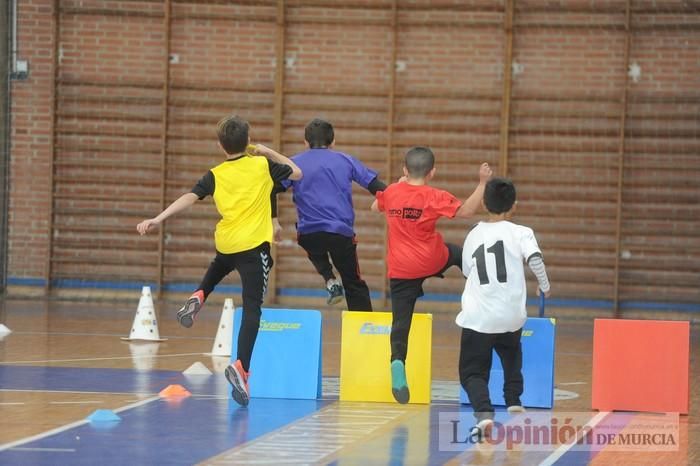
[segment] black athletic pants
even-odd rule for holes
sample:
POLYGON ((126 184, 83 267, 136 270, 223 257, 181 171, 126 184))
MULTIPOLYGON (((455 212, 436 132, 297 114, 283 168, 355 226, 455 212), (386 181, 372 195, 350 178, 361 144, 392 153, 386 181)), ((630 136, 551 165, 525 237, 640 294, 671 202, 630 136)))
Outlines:
POLYGON ((494 409, 491 403, 488 388, 489 377, 492 364, 492 353, 494 349, 501 360, 504 373, 504 398, 507 406, 520 405, 520 397, 523 391, 521 336, 522 329, 512 332, 493 334, 480 333, 465 327, 462 331, 460 350, 459 370, 460 382, 468 395, 478 422, 486 418, 493 419, 494 409))
POLYGON ((245 371, 249 370, 251 356, 258 332, 261 314, 261 307, 268 283, 269 273, 273 265, 273 261, 270 255, 270 245, 267 241, 254 248, 249 250, 231 254, 223 254, 218 252, 209 267, 199 287, 204 293, 205 300, 219 282, 233 270, 238 270, 241 279, 243 315, 238 340, 238 352, 237 357, 241 362, 245 371))
POLYGON ((349 237, 338 234, 325 232, 316 232, 298 235, 298 244, 306 251, 309 258, 317 271, 324 278, 324 283, 331 279, 336 278, 332 269, 331 260, 340 274, 344 290, 348 310, 355 311, 373 311, 369 289, 365 281, 361 279, 357 251, 357 245, 354 237, 349 237))
MULTIPOLYGON (((392 308, 392 326, 390 338, 391 344, 391 362, 397 359, 405 362, 407 354, 408 339, 416 300, 423 295, 422 283, 429 277, 421 277, 423 278, 407 279, 394 278, 390 279, 390 285, 392 308)), ((448 259, 445 265, 435 276, 442 278, 445 271, 452 266, 458 266, 461 270, 462 262, 462 247, 447 243, 448 253, 448 259)))

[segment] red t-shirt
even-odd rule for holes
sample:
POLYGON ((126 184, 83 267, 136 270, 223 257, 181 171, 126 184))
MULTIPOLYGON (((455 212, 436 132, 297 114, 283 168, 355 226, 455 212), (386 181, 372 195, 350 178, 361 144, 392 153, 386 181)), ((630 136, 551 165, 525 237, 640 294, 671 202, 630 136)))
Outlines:
POLYGON ((390 184, 384 191, 377 192, 378 208, 386 215, 388 226, 388 254, 387 261, 389 278, 401 278, 406 279, 427 277, 436 274, 446 265, 448 258, 448 251, 440 234, 436 230, 436 222, 441 217, 453 218, 461 205, 461 201, 448 192, 425 185, 411 185, 406 182, 390 184))

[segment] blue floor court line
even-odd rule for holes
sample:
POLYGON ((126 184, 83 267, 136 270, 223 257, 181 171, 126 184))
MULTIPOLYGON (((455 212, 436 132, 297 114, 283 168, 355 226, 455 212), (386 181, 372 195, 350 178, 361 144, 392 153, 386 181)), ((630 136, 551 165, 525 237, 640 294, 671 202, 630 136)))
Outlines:
POLYGON ((0 388, 14 390, 79 391, 154 394, 171 384, 180 384, 189 387, 195 380, 197 393, 190 391, 194 394, 216 394, 220 391, 218 385, 226 383, 223 375, 203 378, 190 378, 177 371, 139 371, 131 369, 106 369, 63 367, 51 367, 0 365, 0 388))
POLYGON ((194 395, 218 396, 214 399, 190 397, 177 402, 160 400, 120 413, 122 419, 119 423, 98 425, 86 424, 34 441, 0 452, 0 464, 25 464, 42 465, 65 464, 100 464, 104 466, 128 464, 193 464, 235 447, 312 413, 331 402, 318 400, 254 399, 248 408, 240 408, 230 398, 230 386, 221 373, 208 376, 187 376, 175 371, 140 371, 129 369, 109 369, 0 365, 0 388, 7 390, 37 390, 153 394, 170 384, 182 384, 194 395))
POLYGON ((256 399, 246 408, 239 408, 233 401, 216 399, 197 399, 189 397, 178 402, 160 400, 120 413, 121 422, 101 425, 85 424, 45 438, 21 445, 19 449, 10 449, 0 452, 0 464, 31 464, 37 466, 46 466, 58 464, 115 466, 129 464, 149 464, 192 465, 240 445, 311 414, 331 402, 328 401, 300 400, 256 399))
MULTIPOLYGON (((158 400, 121 412, 122 421, 114 424, 85 424, 0 452, 0 464, 31 464, 40 466, 58 464, 99 464, 106 466, 129 464, 192 464, 200 462, 245 444, 275 430, 296 422, 336 401, 332 400, 294 400, 253 398, 248 408, 240 408, 230 398, 230 386, 222 375, 188 377, 176 371, 139 371, 131 369, 109 369, 0 365, 0 388, 8 390, 37 390, 134 393, 152 395, 168 385, 176 383, 184 386, 195 396, 177 401, 158 400)), ((438 440, 440 411, 461 412, 466 429, 473 423, 471 408, 466 408, 455 402, 429 405, 410 413, 359 443, 344 447, 332 461, 334 465, 377 464, 442 464, 453 459, 478 459, 479 453, 473 445, 465 445, 458 451, 441 451, 438 440)), ((589 452, 567 453, 565 464, 586 464, 591 457, 589 452)), ((528 464, 537 464, 548 456, 549 452, 527 453, 528 464)), ((498 408, 496 420, 505 424, 511 416, 498 408)), ((506 458, 507 452, 497 451, 493 459, 506 458)))

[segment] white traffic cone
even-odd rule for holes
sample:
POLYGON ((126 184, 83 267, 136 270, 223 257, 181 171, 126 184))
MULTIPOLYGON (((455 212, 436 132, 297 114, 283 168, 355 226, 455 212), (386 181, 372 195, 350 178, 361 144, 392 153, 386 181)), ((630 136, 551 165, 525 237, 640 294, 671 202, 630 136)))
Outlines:
POLYGON ((133 367, 138 371, 151 371, 154 367, 159 347, 158 342, 140 341, 129 342, 129 349, 131 354, 133 367))
POLYGON ((142 289, 142 293, 134 319, 129 337, 120 338, 125 341, 139 340, 150 341, 156 341, 160 342, 168 340, 160 338, 158 328, 150 287, 144 286, 142 289))
POLYGON ((11 333, 13 332, 5 325, 3 324, 0 324, 0 340, 1 340, 11 333))
POLYGON ((232 298, 227 298, 225 301, 213 347, 211 353, 207 353, 208 355, 215 356, 230 356, 232 348, 233 328, 233 318, 234 306, 232 298))

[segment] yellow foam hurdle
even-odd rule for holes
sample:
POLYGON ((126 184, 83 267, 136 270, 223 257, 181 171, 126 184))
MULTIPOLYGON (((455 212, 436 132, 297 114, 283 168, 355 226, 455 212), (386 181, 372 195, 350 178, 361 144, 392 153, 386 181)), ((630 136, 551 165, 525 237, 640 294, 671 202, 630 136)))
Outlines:
MULTIPOLYGON (((391 390, 390 355, 390 335, 392 316, 391 312, 364 312, 344 311, 342 317, 341 361, 340 376, 340 401, 395 402, 391 390)), ((409 338, 406 365, 406 372, 410 395, 409 404, 430 404, 431 387, 432 315, 414 313, 409 338)))

